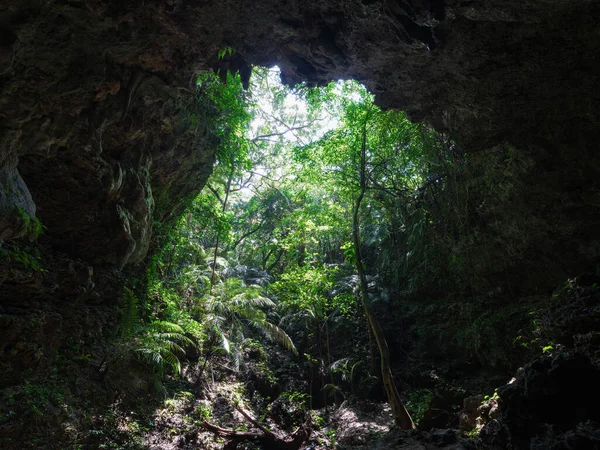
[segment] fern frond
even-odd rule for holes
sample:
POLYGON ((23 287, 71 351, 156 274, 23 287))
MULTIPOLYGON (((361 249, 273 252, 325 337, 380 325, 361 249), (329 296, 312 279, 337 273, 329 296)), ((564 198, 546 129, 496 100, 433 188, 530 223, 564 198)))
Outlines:
POLYGON ((343 393, 342 389, 339 386, 332 383, 328 383, 330 384, 326 384, 322 389, 324 391, 330 394, 335 393, 343 393))
POLYGON ((268 336, 272 338, 276 341, 286 349, 292 352, 293 354, 298 355, 298 352, 292 340, 286 332, 270 322, 264 321, 261 325, 268 336))
POLYGON ((231 352, 230 342, 220 328, 216 328, 216 330, 220 337, 222 342, 222 345, 227 354, 231 352))
POLYGON ((161 338, 157 338, 156 340, 160 351, 165 350, 167 350, 173 352, 177 352, 183 355, 185 354, 185 351, 182 346, 170 339, 167 339, 161 340, 161 338))
POLYGON ((231 354, 234 367, 235 371, 239 371, 241 365, 242 359, 242 353, 240 350, 239 346, 234 346, 232 354, 231 354))
POLYGON ((183 328, 177 324, 172 322, 155 320, 148 325, 148 328, 153 331, 159 332, 160 331, 164 331, 176 333, 183 334, 184 332, 183 328))
POLYGON ((167 350, 163 351, 162 356, 165 361, 170 364, 173 370, 176 374, 180 374, 181 372, 181 365, 179 360, 177 356, 173 353, 167 350))
POLYGON ((249 308, 266 307, 274 307, 275 305, 273 301, 266 297, 257 295, 258 296, 250 296, 245 292, 237 295, 233 297, 231 302, 233 307, 240 307, 245 309, 249 308))
POLYGON ((330 371, 334 372, 342 370, 346 370, 348 365, 350 361, 350 358, 343 358, 333 362, 329 367, 330 371))
POLYGON ((122 338, 132 338, 140 327, 141 323, 138 310, 138 299, 134 292, 127 287, 124 287, 124 293, 125 303, 121 323, 120 332, 122 338))
POLYGON ((208 310, 214 314, 210 315, 216 317, 221 317, 225 315, 230 311, 230 307, 220 298, 213 297, 209 299, 207 304, 208 310))

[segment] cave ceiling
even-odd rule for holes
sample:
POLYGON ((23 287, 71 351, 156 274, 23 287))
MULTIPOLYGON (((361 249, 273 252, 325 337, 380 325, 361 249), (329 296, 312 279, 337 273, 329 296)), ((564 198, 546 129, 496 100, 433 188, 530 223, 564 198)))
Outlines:
MULTIPOLYGON (((43 239, 51 246, 95 264, 121 267, 142 261, 150 245, 153 220, 167 220, 179 211, 178 200, 198 192, 209 176, 217 143, 200 127, 192 128, 185 121, 195 100, 194 85, 198 74, 215 68, 243 70, 250 65, 279 65, 284 83, 324 84, 333 79, 352 78, 365 83, 383 107, 405 110, 411 120, 427 122, 472 152, 505 143, 536 154, 547 174, 577 158, 587 162, 568 170, 582 180, 598 176, 588 168, 594 166, 598 138, 600 27, 600 2, 589 0, 324 0, 283 1, 113 0, 4 0, 0 8, 0 192, 0 238, 11 239, 23 233, 8 216, 14 205, 38 217, 48 229, 43 239), (225 47, 233 48, 233 56, 220 61, 216 54, 225 47)), ((554 174, 538 182, 561 185, 554 174)))

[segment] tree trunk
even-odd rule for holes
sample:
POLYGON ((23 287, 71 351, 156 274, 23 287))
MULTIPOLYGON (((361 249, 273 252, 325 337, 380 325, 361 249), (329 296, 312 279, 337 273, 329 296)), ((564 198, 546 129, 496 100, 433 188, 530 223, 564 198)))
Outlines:
MULTIPOLYGON (((212 295, 213 285, 214 287, 216 265, 220 240, 220 234, 217 234, 217 238, 214 252, 212 270, 211 281, 210 286, 209 295, 212 295)), ((226 193, 225 198, 222 205, 222 212, 225 213, 227 204, 231 188, 231 186, 235 172, 235 168, 232 162, 232 167, 231 172, 228 178, 228 181, 226 187, 226 193)))
POLYGON ((367 119, 365 123, 363 130, 360 160, 360 192, 354 205, 352 226, 353 244, 355 256, 355 262, 359 278, 359 285, 363 307, 368 321, 374 336, 380 353, 382 378, 389 402, 394 418, 396 424, 403 429, 414 429, 415 426, 401 399, 392 375, 390 364, 390 354, 388 345, 382 328, 372 312, 371 304, 368 295, 368 286, 361 256, 360 225, 360 207, 366 191, 367 186, 366 167, 366 131, 367 119))
MULTIPOLYGON (((331 353, 330 338, 328 322, 332 314, 326 317, 325 322, 326 343, 327 359, 327 369, 329 373, 330 383, 333 387, 334 383, 334 377, 332 369, 331 371, 332 360, 331 353)), ((333 402, 335 405, 338 399, 337 390, 333 393, 333 402)))
POLYGON ((368 340, 370 359, 370 373, 376 377, 375 350, 374 350, 372 333, 370 323, 369 325, 368 317, 367 320, 367 328, 368 336, 369 340, 368 340))

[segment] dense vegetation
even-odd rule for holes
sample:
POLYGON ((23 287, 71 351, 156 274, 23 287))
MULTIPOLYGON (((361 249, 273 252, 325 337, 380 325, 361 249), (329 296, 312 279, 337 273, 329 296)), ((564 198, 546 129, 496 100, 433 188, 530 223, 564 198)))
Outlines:
MULTIPOLYGON (((466 160, 451 141, 421 124, 410 123, 402 112, 380 110, 367 90, 356 82, 336 82, 322 88, 288 88, 279 84, 277 70, 255 69, 250 91, 243 91, 240 79, 228 74, 224 85, 212 73, 198 79, 199 90, 221 111, 214 124, 221 140, 217 163, 206 189, 191 203, 176 225, 162 231, 167 243, 153 258, 147 271, 147 285, 138 289, 144 295, 145 321, 135 350, 155 365, 158 374, 162 374, 167 363, 178 374, 188 345, 197 349, 201 376, 214 357, 228 357, 238 371, 247 345, 257 345, 255 338, 265 335, 297 355, 297 364, 304 368, 296 382, 313 407, 330 404, 360 391, 370 396, 381 390, 380 376, 398 424, 407 429, 414 426, 400 399, 392 374, 390 351, 375 309, 390 306, 390 298, 383 285, 404 289, 404 296, 444 281, 444 275, 431 273, 441 265, 429 267, 428 258, 453 257, 433 240, 443 225, 432 209, 449 193, 449 180, 466 160), (382 363, 381 371, 376 368, 378 358, 382 363)), ((129 289, 127 319, 139 301, 129 289)), ((131 325, 123 325, 123 339, 131 338, 131 325)))
POLYGON ((225 85, 211 74, 198 79, 199 90, 222 112, 214 125, 221 141, 214 172, 203 194, 195 199, 175 226, 163 231, 167 243, 153 258, 147 273, 147 285, 137 289, 144 297, 143 323, 134 324, 139 317, 138 296, 127 287, 127 301, 121 333, 123 343, 153 365, 159 378, 167 366, 178 375, 188 346, 196 348, 202 361, 201 375, 214 356, 227 355, 238 371, 245 346, 259 333, 273 339, 300 357, 298 363, 307 367, 304 373, 311 405, 328 405, 367 382, 376 390, 375 341, 381 357, 383 381, 399 425, 410 428, 414 426, 401 401, 390 370, 390 354, 384 333, 374 314, 368 284, 380 269, 360 257, 363 248, 377 248, 390 236, 392 226, 405 228, 410 209, 427 182, 440 182, 428 178, 448 142, 422 125, 410 124, 401 112, 384 112, 375 105, 373 96, 356 82, 337 82, 323 88, 290 90, 278 83, 276 70, 256 69, 250 92, 243 91, 240 80, 228 73, 225 85), (350 346, 334 345, 356 326, 366 333, 350 346), (371 360, 370 367, 358 368, 362 361, 371 360), (406 215, 398 214, 398 203, 406 215), (360 278, 352 279, 357 270, 360 278))

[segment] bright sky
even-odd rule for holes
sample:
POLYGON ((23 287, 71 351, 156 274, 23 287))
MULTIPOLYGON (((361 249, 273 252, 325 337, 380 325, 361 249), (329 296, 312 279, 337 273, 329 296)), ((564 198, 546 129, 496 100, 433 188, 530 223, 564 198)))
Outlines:
MULTIPOLYGON (((264 129, 266 125, 272 130, 266 134, 280 134, 280 136, 265 137, 264 141, 272 142, 273 152, 277 144, 293 146, 307 144, 320 138, 327 132, 339 126, 339 120, 325 111, 319 113, 319 119, 307 126, 309 111, 308 103, 301 96, 289 90, 279 107, 275 107, 273 91, 281 92, 286 89, 280 82, 280 69, 275 66, 268 70, 267 79, 263 82, 255 78, 251 88, 251 94, 257 106, 257 111, 250 127, 250 139, 265 135, 264 129)), ((255 165, 252 170, 259 175, 277 179, 283 175, 283 171, 272 168, 268 169, 259 165, 255 165)), ((252 196, 252 187, 242 189, 241 196, 246 200, 252 196)), ((287 157, 282 153, 283 158, 287 157)))
MULTIPOLYGON (((267 114, 279 117, 292 117, 295 115, 300 119, 304 117, 308 114, 308 105, 301 97, 293 92, 289 92, 285 97, 282 111, 274 111, 273 104, 273 99, 268 89, 252 91, 252 93, 259 108, 267 114)), ((321 119, 312 126, 310 130, 314 140, 318 139, 328 131, 335 128, 339 123, 337 119, 324 111, 320 114, 321 119)), ((267 82, 269 86, 285 89, 280 80, 280 69, 276 66, 269 69, 267 82)), ((251 125, 252 135, 255 136, 259 134, 258 131, 265 123, 265 117, 258 114, 251 125)), ((294 133, 290 131, 285 132, 285 126, 280 123, 277 129, 285 133, 283 135, 286 141, 295 144, 300 143, 294 133)))

